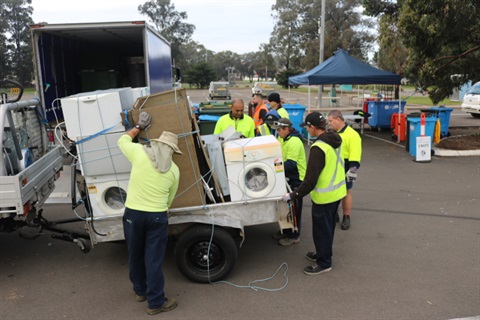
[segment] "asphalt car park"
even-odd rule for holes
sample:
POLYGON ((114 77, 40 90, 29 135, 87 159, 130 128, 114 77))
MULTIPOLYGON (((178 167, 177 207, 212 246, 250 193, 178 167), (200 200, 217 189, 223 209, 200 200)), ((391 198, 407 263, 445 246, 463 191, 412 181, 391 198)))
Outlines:
MULTIPOLYGON (((371 132, 367 129, 363 135, 363 157, 358 179, 353 190, 352 228, 346 232, 337 227, 334 243, 333 271, 316 276, 307 276, 301 271, 309 263, 304 254, 313 249, 309 199, 304 200, 303 231, 300 243, 282 248, 271 237, 278 225, 271 224, 245 228, 245 241, 240 251, 237 265, 226 281, 212 284, 197 284, 186 280, 175 266, 172 247, 167 253, 165 264, 166 294, 179 300, 179 307, 173 311, 159 316, 163 319, 284 319, 288 318, 353 319, 449 319, 480 316, 480 157, 433 157, 429 163, 415 162, 403 146, 391 141, 389 132, 371 132)), ((87 254, 83 254, 74 244, 51 238, 48 232, 31 241, 21 238, 15 233, 0 235, 0 307, 3 319, 135 319, 152 318, 145 313, 146 305, 135 301, 128 278, 127 251, 123 242, 98 244, 87 254)), ((44 215, 50 218, 69 218, 74 214, 68 205, 58 204, 45 206, 44 215)), ((467 114, 457 115, 454 109, 451 125, 478 126, 478 120, 467 114)), ((192 90, 189 94, 193 102, 201 102, 207 95, 192 90)), ((247 90, 232 90, 232 97, 250 98, 247 90)), ((82 223, 71 226, 82 231, 82 223)), ((302 103, 300 94, 296 103, 302 103)))

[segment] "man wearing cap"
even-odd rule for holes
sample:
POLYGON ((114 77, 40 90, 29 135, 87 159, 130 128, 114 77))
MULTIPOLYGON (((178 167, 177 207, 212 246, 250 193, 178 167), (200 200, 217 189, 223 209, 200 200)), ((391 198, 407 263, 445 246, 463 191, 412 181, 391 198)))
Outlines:
POLYGON ((287 111, 285 110, 281 104, 281 102, 280 95, 277 93, 271 93, 267 98, 269 102, 271 111, 272 110, 276 110, 279 115, 279 118, 285 118, 289 119, 289 115, 287 111))
POLYGON ((253 118, 255 125, 256 131, 256 135, 259 135, 259 128, 264 122, 266 116, 269 110, 264 101, 261 93, 256 93, 253 95, 253 99, 255 106, 256 104, 255 111, 253 117, 253 118))
MULTIPOLYGON (((304 145, 300 133, 293 126, 291 121, 286 118, 282 118, 273 123, 272 126, 276 131, 278 135, 278 139, 281 143, 284 167, 286 177, 291 188, 293 190, 300 186, 304 178, 306 169, 306 158, 304 145)), ((289 229, 284 230, 283 233, 279 232, 274 235, 274 239, 279 239, 278 243, 283 246, 286 246, 300 242, 301 223, 303 202, 303 197, 299 197, 294 200, 294 206, 293 207, 297 230, 293 231, 289 229)))
POLYGON ((332 128, 339 133, 342 139, 342 151, 345 164, 347 194, 343 200, 342 198, 342 205, 343 217, 341 225, 341 230, 348 230, 350 227, 350 216, 352 208, 352 197, 351 190, 353 186, 353 182, 357 177, 357 171, 360 166, 362 151, 362 141, 359 133, 345 123, 342 113, 338 110, 332 110, 328 115, 328 120, 332 128))
POLYGON ((308 275, 315 275, 332 270, 333 241, 336 222, 335 218, 340 201, 346 194, 345 180, 343 160, 340 147, 342 142, 338 133, 333 130, 326 130, 327 120, 318 112, 311 112, 300 125, 306 128, 311 137, 317 137, 311 147, 304 180, 296 191, 284 195, 283 200, 288 201, 303 197, 310 193, 312 204, 312 227, 315 252, 308 252, 305 256, 309 260, 317 263, 304 268, 304 273, 308 275))
POLYGON ((266 114, 265 118, 264 123, 258 127, 258 135, 261 136, 271 135, 276 135, 276 131, 272 126, 274 122, 279 120, 281 118, 276 110, 271 110, 266 114))
POLYGON ((244 114, 244 104, 243 100, 239 98, 235 98, 232 103, 232 105, 230 113, 223 115, 217 122, 214 130, 214 134, 219 134, 226 130, 229 126, 234 127, 236 131, 241 133, 243 137, 251 138, 255 136, 255 124, 253 120, 250 116, 244 114))
POLYGON ((168 231, 168 216, 167 211, 173 201, 178 188, 180 172, 177 166, 172 160, 173 153, 182 154, 178 147, 178 139, 176 134, 164 131, 158 139, 152 139, 150 147, 132 142, 135 137, 151 123, 151 117, 146 111, 139 114, 138 124, 119 138, 117 143, 121 151, 132 164, 123 220, 124 233, 127 245, 129 258, 129 276, 132 283, 136 301, 141 302, 147 300, 148 304, 147 313, 151 315, 176 309, 177 303, 175 299, 166 297, 164 291, 164 278, 162 266, 166 248, 168 231))

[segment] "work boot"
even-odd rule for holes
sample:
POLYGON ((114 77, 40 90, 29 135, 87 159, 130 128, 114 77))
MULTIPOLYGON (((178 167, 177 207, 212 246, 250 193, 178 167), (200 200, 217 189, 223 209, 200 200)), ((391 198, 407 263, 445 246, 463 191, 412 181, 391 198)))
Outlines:
POLYGON ((146 300, 146 296, 142 295, 139 295, 135 294, 135 298, 137 302, 142 302, 146 300))
POLYGON ((344 215, 343 218, 341 226, 342 231, 343 230, 348 230, 350 227, 350 216, 348 215, 344 215))
POLYGON ((300 240, 299 236, 298 238, 296 238, 284 237, 278 241, 279 244, 283 246, 288 246, 299 242, 300 240))
POLYGON ((154 315, 163 312, 167 312, 172 310, 176 308, 178 304, 177 303, 175 299, 171 298, 167 298, 164 303, 160 308, 151 309, 149 308, 147 309, 147 313, 150 315, 154 315))

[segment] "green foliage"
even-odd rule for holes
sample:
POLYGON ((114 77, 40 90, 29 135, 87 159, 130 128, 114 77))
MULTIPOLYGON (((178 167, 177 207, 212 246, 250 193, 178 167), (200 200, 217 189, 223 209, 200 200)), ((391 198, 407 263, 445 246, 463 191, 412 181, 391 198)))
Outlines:
POLYGON ((395 61, 391 65, 395 67, 397 73, 404 73, 411 83, 415 83, 425 88, 429 87, 429 97, 435 104, 452 94, 454 88, 458 88, 470 80, 474 82, 480 80, 480 16, 478 8, 478 0, 435 0, 429 1, 407 0, 400 0, 395 3, 391 1, 371 0, 363 0, 367 13, 373 16, 386 16, 381 18, 384 28, 380 30, 381 51, 378 55, 379 61, 383 56, 386 60, 395 61), (392 48, 387 48, 388 44, 392 44, 392 48))
POLYGON ((423 85, 430 87, 429 96, 435 104, 452 93, 453 89, 470 80, 474 82, 480 79, 480 31, 480 13, 478 9, 478 0, 455 0, 424 2, 406 0, 402 6, 398 24, 399 30, 410 53, 407 69, 411 78, 423 85), (450 77, 453 75, 460 75, 457 77, 450 77))
MULTIPOLYGON (((277 76, 277 83, 283 87, 286 88, 288 88, 289 84, 288 83, 288 78, 291 76, 297 75, 301 73, 302 73, 302 71, 298 69, 287 69, 283 71, 278 73, 277 76)), ((296 88, 299 86, 297 85, 292 85, 290 86, 296 88)))
POLYGON ((195 29, 194 25, 183 22, 188 16, 186 12, 180 12, 175 10, 175 5, 169 0, 151 0, 138 7, 138 11, 142 14, 147 16, 156 28, 159 33, 163 36, 171 43, 172 51, 172 56, 174 60, 178 60, 181 58, 182 54, 179 48, 183 44, 187 43, 190 39, 195 29))
POLYGON ((33 23, 31 16, 33 10, 31 6, 31 0, 7 0, 0 3, 0 79, 5 78, 16 80, 25 86, 29 86, 33 79, 33 67, 29 28, 29 24, 33 23))
POLYGON ((183 76, 184 78, 184 82, 190 84, 191 87, 196 87, 202 89, 208 87, 210 82, 216 80, 216 75, 214 70, 211 65, 205 62, 200 62, 195 64, 190 65, 184 72, 183 76))
MULTIPOLYGON (((310 69, 319 64, 320 48, 319 21, 321 14, 321 1, 307 0, 290 1, 286 0, 278 0, 272 8, 276 12, 272 15, 276 21, 271 40, 271 45, 278 58, 279 64, 286 69, 292 68, 310 69)), ((370 29, 374 22, 363 17, 358 9, 361 4, 361 0, 333 0, 326 2, 325 13, 325 22, 324 60, 331 56, 337 49, 341 48, 347 50, 353 56, 363 61, 367 61, 367 54, 374 42, 374 37, 370 29)))

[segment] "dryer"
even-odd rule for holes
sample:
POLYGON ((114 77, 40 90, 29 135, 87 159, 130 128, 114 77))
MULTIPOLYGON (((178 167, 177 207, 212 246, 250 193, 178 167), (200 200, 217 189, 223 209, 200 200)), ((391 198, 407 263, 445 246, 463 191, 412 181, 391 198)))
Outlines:
POLYGON ((232 201, 243 201, 253 199, 259 199, 277 197, 282 197, 286 192, 286 182, 283 163, 281 145, 273 135, 228 141, 224 143, 224 153, 229 185, 230 196, 232 201))
POLYGON ((129 173, 122 174, 117 174, 97 176, 85 176, 88 193, 93 215, 95 217, 123 214, 125 209, 125 203, 128 189, 129 173))

